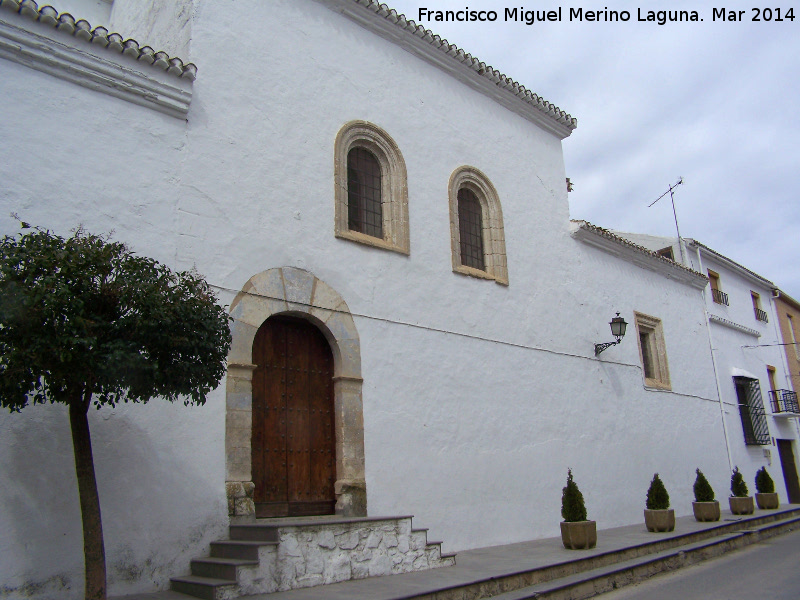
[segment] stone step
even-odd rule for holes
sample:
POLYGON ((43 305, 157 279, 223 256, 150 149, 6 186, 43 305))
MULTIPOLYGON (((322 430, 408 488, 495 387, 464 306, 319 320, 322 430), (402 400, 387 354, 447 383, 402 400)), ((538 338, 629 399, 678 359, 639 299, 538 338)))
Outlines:
POLYGON ((226 580, 238 581, 238 569, 242 567, 249 567, 258 566, 259 560, 248 560, 229 558, 209 557, 191 560, 191 574, 197 576, 226 580))
POLYGON ((171 578, 171 590, 184 594, 205 600, 231 600, 239 596, 237 582, 233 580, 220 579, 190 575, 171 578))
POLYGON ((229 528, 230 539, 212 542, 209 557, 191 561, 191 578, 174 578, 173 589, 204 598, 231 598, 246 594, 261 594, 382 575, 405 573, 455 565, 455 554, 442 556, 441 542, 428 542, 426 528, 413 528, 411 516, 347 518, 332 516, 261 519, 252 522, 233 522, 229 528))
POLYGON ((231 540, 279 542, 279 531, 278 526, 259 523, 253 524, 240 524, 230 525, 229 529, 229 533, 231 540))
POLYGON ((783 533, 800 529, 800 516, 776 522, 773 522, 749 529, 659 552, 598 568, 566 576, 513 591, 490 596, 494 600, 582 600, 636 583, 663 572, 671 571, 705 561, 783 533))
POLYGON ((280 542, 274 541, 268 541, 228 540, 221 540, 211 543, 210 556, 216 558, 227 558, 247 560, 259 560, 259 549, 270 546, 276 549, 280 542))

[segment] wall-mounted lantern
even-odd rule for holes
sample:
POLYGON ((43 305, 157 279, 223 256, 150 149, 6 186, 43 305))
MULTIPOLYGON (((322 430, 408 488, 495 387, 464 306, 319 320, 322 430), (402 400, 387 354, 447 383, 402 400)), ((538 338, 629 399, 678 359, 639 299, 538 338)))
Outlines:
POLYGON ((619 343, 626 333, 627 322, 621 317, 618 311, 615 318, 614 316, 609 324, 611 328, 612 335, 613 335, 617 341, 599 344, 595 344, 595 355, 597 356, 608 348, 619 343))

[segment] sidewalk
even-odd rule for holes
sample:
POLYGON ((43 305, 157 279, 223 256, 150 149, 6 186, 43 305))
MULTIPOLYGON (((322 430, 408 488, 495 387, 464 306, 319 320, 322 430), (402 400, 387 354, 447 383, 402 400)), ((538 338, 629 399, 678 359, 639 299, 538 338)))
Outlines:
MULTIPOLYGON (((516 576, 523 577, 537 569, 557 567, 563 577, 580 570, 570 563, 587 563, 607 564, 614 561, 613 556, 624 550, 628 556, 646 555, 654 552, 653 545, 679 545, 685 537, 687 545, 698 540, 697 534, 704 532, 710 537, 723 536, 731 530, 746 530, 750 522, 797 511, 800 505, 785 505, 777 510, 759 510, 752 516, 735 516, 723 509, 721 521, 710 523, 696 522, 693 516, 677 517, 675 531, 668 533, 652 533, 647 531, 643 523, 598 531, 597 548, 578 551, 564 549, 559 537, 457 552, 456 566, 404 574, 369 578, 315 587, 261 595, 245 596, 250 600, 401 600, 429 594, 431 598, 438 592, 471 586, 469 598, 479 598, 504 591, 500 579, 516 576)), ((137 594, 119 597, 114 600, 189 600, 189 596, 172 592, 158 592, 150 594, 137 594)))

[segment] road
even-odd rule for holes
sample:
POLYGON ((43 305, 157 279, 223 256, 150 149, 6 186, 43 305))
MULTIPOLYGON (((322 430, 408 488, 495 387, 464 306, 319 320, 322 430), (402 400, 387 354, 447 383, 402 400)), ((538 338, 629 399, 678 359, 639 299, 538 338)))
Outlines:
POLYGON ((800 600, 800 530, 776 537, 715 559, 650 579, 642 583, 597 596, 601 600, 691 600, 695 598, 705 600, 740 600, 744 598, 757 598, 765 600, 800 600))

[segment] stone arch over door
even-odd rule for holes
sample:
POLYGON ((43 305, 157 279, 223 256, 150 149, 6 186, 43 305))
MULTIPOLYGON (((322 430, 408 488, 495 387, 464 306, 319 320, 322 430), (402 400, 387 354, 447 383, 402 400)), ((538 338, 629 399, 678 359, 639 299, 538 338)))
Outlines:
POLYGON ((331 347, 334 361, 334 425, 336 454, 335 469, 336 513, 346 516, 367 516, 365 472, 360 342, 352 316, 344 299, 328 285, 307 271, 290 266, 268 270, 255 275, 247 282, 230 306, 232 343, 229 354, 226 390, 226 486, 230 516, 254 517, 252 466, 251 461, 252 405, 253 343, 259 327, 272 315, 285 315, 303 318, 314 324, 324 335, 331 347))

